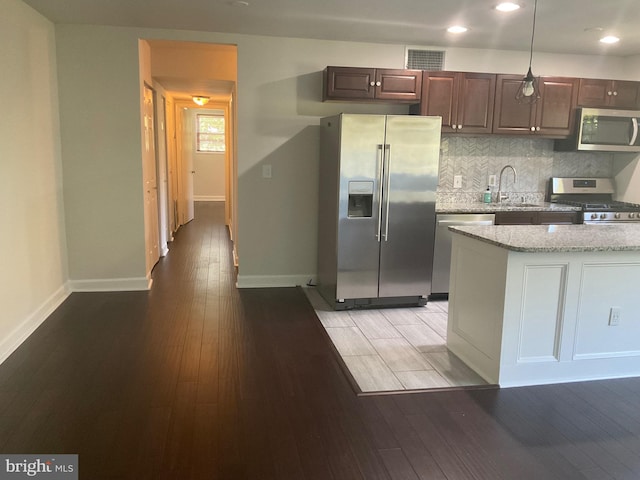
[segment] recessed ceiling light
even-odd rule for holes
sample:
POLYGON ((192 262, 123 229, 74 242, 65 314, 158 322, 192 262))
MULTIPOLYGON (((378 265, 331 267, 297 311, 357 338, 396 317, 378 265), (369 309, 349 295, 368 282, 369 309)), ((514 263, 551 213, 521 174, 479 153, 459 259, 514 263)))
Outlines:
POLYGON ((249 5, 250 4, 246 1, 239 0, 235 0, 230 2, 231 5, 237 7, 248 7, 249 5))
POLYGON ((620 40, 619 38, 615 36, 610 35, 602 38, 600 40, 601 43, 609 44, 613 44, 619 42, 620 40))
POLYGON ((502 2, 495 7, 495 9, 504 12, 511 12, 517 10, 521 8, 519 4, 512 2, 502 2))
POLYGON ((469 30, 465 27, 463 26, 452 26, 447 29, 447 31, 450 33, 459 34, 465 32, 469 30))

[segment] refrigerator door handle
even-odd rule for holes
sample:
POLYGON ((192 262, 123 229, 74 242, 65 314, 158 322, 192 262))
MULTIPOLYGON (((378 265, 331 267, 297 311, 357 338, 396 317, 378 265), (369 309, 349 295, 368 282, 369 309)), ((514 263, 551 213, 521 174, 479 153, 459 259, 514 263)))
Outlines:
POLYGON ((378 218, 376 236, 377 241, 380 242, 381 240, 382 216, 382 212, 383 210, 382 206, 383 184, 383 176, 384 150, 384 144, 377 144, 378 152, 378 174, 377 176, 379 188, 378 189, 378 218))
POLYGON ((634 117, 634 118, 630 119, 632 120, 632 134, 631 138, 630 145, 633 146, 637 143, 636 142, 638 135, 638 119, 634 117))
POLYGON ((385 198, 385 231, 383 235, 385 242, 388 241, 389 229, 389 220, 390 198, 390 181, 391 177, 390 172, 390 144, 385 144, 384 167, 383 167, 385 178, 384 196, 385 198))

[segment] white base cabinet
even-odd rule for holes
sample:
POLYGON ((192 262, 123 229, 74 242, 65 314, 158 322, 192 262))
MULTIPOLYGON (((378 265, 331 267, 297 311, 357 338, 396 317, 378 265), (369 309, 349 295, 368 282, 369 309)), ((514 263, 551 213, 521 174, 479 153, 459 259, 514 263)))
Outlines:
POLYGON ((487 381, 505 387, 635 376, 640 376, 640 251, 530 253, 513 251, 458 234, 453 235, 447 347, 487 381), (619 312, 618 321, 610 319, 612 310, 619 312))

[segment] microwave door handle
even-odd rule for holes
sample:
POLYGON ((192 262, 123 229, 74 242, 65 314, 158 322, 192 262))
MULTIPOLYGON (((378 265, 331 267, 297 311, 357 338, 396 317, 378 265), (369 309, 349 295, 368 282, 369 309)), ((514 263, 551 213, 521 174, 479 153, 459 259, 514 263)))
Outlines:
POLYGON ((630 143, 631 146, 635 146, 638 135, 638 119, 634 117, 632 119, 631 117, 633 131, 630 143))

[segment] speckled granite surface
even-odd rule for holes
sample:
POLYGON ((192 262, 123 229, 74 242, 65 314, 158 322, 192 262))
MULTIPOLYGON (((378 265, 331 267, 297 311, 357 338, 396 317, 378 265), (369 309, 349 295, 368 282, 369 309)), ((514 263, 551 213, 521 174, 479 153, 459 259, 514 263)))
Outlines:
POLYGON ((580 211, 582 208, 561 204, 544 202, 536 203, 491 203, 487 204, 478 202, 473 203, 436 203, 436 213, 492 213, 500 211, 548 211, 552 212, 571 211, 580 211))
POLYGON ((453 231, 509 250, 521 252, 569 252, 624 251, 640 251, 640 223, 625 225, 515 225, 448 227, 453 231))

